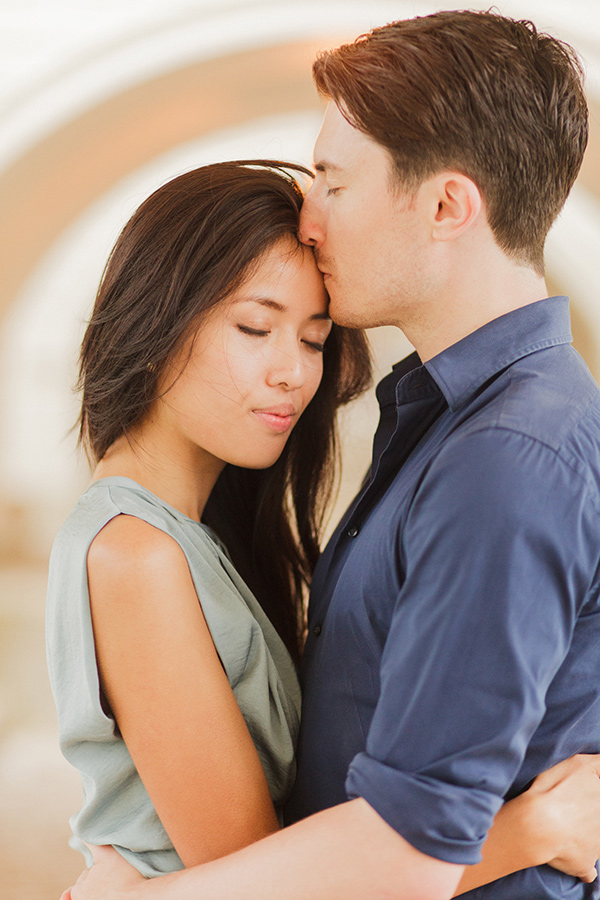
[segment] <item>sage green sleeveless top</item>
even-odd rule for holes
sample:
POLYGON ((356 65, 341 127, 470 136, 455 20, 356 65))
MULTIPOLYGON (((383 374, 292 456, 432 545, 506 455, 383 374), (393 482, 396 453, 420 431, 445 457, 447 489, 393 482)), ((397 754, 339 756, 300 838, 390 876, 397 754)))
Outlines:
POLYGON ((294 754, 299 723, 300 693, 294 665, 276 631, 208 528, 182 514, 130 479, 112 476, 93 483, 82 496, 56 538, 50 560, 46 625, 49 674, 58 713, 60 746, 65 758, 79 770, 84 791, 83 808, 71 818, 72 845, 83 852, 90 865, 92 859, 82 843, 111 844, 145 876, 150 877, 183 867, 155 811, 113 718, 103 710, 94 646, 87 577, 87 555, 92 540, 111 519, 121 514, 138 517, 174 538, 184 552, 212 638, 263 765, 275 807, 279 814, 295 780, 294 754))

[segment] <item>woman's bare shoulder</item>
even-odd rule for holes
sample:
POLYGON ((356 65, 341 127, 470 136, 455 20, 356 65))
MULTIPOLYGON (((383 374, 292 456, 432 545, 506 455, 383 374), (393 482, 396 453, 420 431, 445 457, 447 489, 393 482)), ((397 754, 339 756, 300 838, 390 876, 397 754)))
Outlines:
POLYGON ((153 578, 163 579, 167 575, 171 578, 177 571, 188 570, 187 560, 183 551, 175 539, 160 529, 142 519, 131 515, 121 514, 111 519, 97 534, 91 544, 88 553, 88 574, 92 577, 122 576, 124 572, 131 574, 137 573, 146 580, 153 578))

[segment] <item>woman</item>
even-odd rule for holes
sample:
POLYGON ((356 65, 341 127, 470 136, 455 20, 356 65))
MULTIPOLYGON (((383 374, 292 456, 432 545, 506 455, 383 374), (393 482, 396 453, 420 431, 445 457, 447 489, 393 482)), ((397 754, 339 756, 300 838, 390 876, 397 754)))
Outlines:
POLYGON ((86 794, 83 808, 72 822, 76 842, 113 843, 144 874, 153 875, 220 856, 278 828, 278 813, 293 783, 300 694, 291 658, 299 655, 303 588, 317 557, 320 516, 331 484, 336 408, 365 387, 370 375, 365 337, 330 325, 323 282, 310 253, 295 238, 302 195, 297 183, 280 168, 223 163, 186 173, 153 193, 127 224, 108 263, 81 351, 81 437, 96 465, 92 482, 57 538, 51 561, 48 614, 49 659, 65 755, 81 772, 86 794), (216 526, 237 567, 262 601, 261 609, 207 525, 216 526))
MULTIPOLYGON (((133 216, 118 241, 106 269, 81 352, 81 437, 96 465, 93 480, 57 538, 51 561, 48 616, 49 659, 64 755, 80 770, 85 791, 84 808, 71 820, 76 843, 111 844, 143 875, 153 876, 221 857, 279 829, 281 809, 293 781, 299 698, 293 661, 299 655, 303 592, 318 553, 319 524, 331 484, 336 408, 364 390, 370 373, 363 334, 332 326, 327 313, 327 298, 312 256, 296 239, 301 191, 282 163, 221 163, 185 174, 156 191, 133 216)), ((508 835, 511 866, 554 859, 564 845, 563 829, 539 829, 548 808, 539 787, 507 807, 488 843, 488 858, 505 873, 508 835)))

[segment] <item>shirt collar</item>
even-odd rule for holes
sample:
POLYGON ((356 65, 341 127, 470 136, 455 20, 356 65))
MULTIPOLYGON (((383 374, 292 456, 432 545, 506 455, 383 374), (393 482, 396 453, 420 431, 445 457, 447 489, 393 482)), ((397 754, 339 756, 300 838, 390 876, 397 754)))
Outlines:
POLYGON ((442 392, 451 410, 455 411, 471 399, 483 384, 503 369, 520 359, 536 351, 552 346, 573 342, 570 330, 569 301, 566 296, 554 296, 516 309, 489 322, 428 361, 424 365, 442 392))
POLYGON ((385 376, 378 384, 376 388, 376 395, 380 407, 391 405, 396 406, 397 398, 397 386, 408 373, 422 366, 421 360, 415 351, 408 356, 392 366, 392 371, 385 376))

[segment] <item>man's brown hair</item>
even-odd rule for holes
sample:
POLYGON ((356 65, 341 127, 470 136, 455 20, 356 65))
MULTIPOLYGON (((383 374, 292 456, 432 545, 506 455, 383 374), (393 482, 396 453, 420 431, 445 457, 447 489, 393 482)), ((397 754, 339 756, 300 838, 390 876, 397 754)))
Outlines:
POLYGON ((319 92, 333 100, 352 124, 389 150, 401 187, 413 191, 423 180, 448 168, 464 173, 478 185, 485 203, 488 221, 498 245, 509 255, 543 272, 543 247, 548 230, 561 209, 579 171, 587 141, 587 106, 583 91, 581 66, 572 48, 550 36, 539 33, 530 21, 518 21, 490 12, 448 11, 391 23, 334 50, 320 53, 312 69, 319 92))

